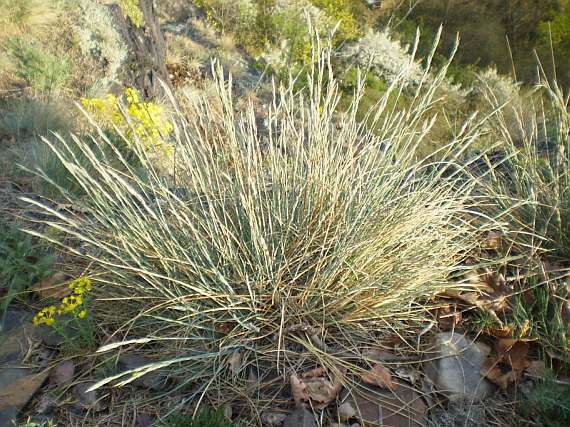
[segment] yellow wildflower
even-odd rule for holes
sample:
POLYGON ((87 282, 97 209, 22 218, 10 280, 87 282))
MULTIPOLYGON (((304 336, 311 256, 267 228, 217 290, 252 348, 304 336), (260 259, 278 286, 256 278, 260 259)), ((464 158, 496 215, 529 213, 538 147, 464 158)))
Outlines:
POLYGON ((163 138, 171 133, 174 129, 172 123, 165 119, 163 107, 154 103, 141 101, 140 96, 136 89, 132 88, 128 88, 124 90, 125 109, 128 121, 121 107, 121 102, 116 96, 109 94, 104 98, 82 99, 82 103, 88 112, 92 114, 103 125, 110 128, 114 126, 118 127, 132 143, 137 139, 141 141, 145 149, 149 150, 157 148, 166 149, 163 143, 163 138))
POLYGON ((87 311, 84 309, 79 312, 77 317, 81 319, 85 318, 87 314, 87 311))
POLYGON ((92 290, 92 280, 85 276, 83 276, 74 280, 69 284, 69 288, 73 290, 73 292, 77 295, 82 295, 92 290))
POLYGON ((52 305, 44 308, 39 311, 32 320, 35 325, 38 326, 42 324, 52 325, 54 322, 54 315, 56 311, 56 307, 52 305))

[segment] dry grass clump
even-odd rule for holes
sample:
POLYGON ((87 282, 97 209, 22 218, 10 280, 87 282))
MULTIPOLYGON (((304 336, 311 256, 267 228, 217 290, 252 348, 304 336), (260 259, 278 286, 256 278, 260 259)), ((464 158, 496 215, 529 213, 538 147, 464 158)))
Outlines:
POLYGON ((508 223, 511 231, 508 237, 519 250, 534 254, 552 250, 554 255, 568 259, 570 251, 570 127, 569 98, 555 82, 551 84, 544 76, 536 87, 534 96, 526 98, 526 105, 505 101, 492 90, 486 92, 487 102, 497 111, 489 124, 492 132, 500 141, 501 152, 488 157, 490 171, 482 181, 484 192, 491 202, 486 205, 489 213, 508 223))
POLYGON ((125 383, 135 378, 128 374, 166 368, 190 400, 206 394, 219 403, 230 402, 245 417, 257 417, 255 410, 269 401, 282 402, 279 392, 291 373, 319 365, 336 372, 360 370, 363 347, 379 346, 387 332, 422 319, 431 297, 452 285, 447 276, 474 242, 474 229, 465 218, 470 187, 442 177, 442 167, 425 168, 415 160, 414 152, 433 121, 429 111, 444 72, 424 87, 420 84, 409 109, 398 111, 387 108, 389 97, 401 94, 404 82, 396 80, 366 118, 379 131, 374 135, 355 119, 363 85, 358 88, 351 106, 339 122, 335 112, 339 97, 337 83, 331 71, 329 50, 316 57, 305 88, 296 92, 293 86, 275 88, 273 101, 267 108, 267 129, 258 128, 252 107, 237 112, 232 99, 232 78, 226 79, 218 66, 215 71, 219 109, 213 110, 208 99, 200 104, 201 112, 186 121, 179 112, 176 121, 175 175, 167 178, 158 174, 139 143, 127 141, 135 152, 140 169, 123 159, 117 168, 102 148, 114 146, 99 129, 95 147, 78 138, 49 145, 86 193, 80 198, 60 187, 61 194, 74 206, 86 208, 92 214, 82 219, 53 212, 60 220, 49 224, 72 235, 89 248, 81 253, 106 274, 99 290, 98 316, 106 327, 116 327, 115 342, 102 350, 133 347, 157 362, 109 379, 96 386, 120 379, 125 383), (88 159, 88 168, 73 154, 78 147, 88 159))
POLYGON ((56 23, 60 16, 61 12, 53 1, 49 0, 0 0, 0 9, 2 13, 0 16, 0 42, 5 39, 15 36, 22 36, 30 33, 37 34, 48 31, 51 26, 56 23))

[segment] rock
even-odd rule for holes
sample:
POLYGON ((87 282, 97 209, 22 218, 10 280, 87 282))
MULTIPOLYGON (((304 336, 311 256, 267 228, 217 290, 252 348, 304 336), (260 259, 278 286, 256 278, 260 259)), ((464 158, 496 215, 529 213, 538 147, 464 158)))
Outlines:
POLYGON ((8 309, 1 319, 0 330, 0 334, 10 332, 19 327, 25 324, 32 318, 32 314, 28 312, 22 310, 12 309, 8 309))
POLYGON ((61 345, 65 341, 63 335, 54 330, 51 326, 41 325, 36 328, 37 335, 41 340, 44 344, 50 347, 57 347, 61 345))
POLYGON ((28 368, 8 368, 0 370, 0 425, 5 426, 12 425, 19 411, 30 399, 36 392, 43 383, 49 374, 49 371, 45 371, 39 374, 32 374, 28 368))
POLYGON ((62 386, 69 385, 73 380, 75 369, 75 363, 71 360, 66 360, 59 363, 54 369, 51 376, 54 381, 58 386, 62 386))
POLYGON ((261 414, 261 422, 263 426, 268 427, 278 427, 282 426, 284 421, 287 417, 287 415, 283 413, 273 412, 265 412, 261 414))
POLYGON ((356 410, 351 403, 352 402, 347 401, 343 403, 337 408, 338 417, 339 416, 340 421, 347 421, 351 419, 356 417, 357 413, 356 410))
POLYGON ((441 408, 435 408, 431 411, 430 418, 433 424, 439 426, 451 426, 472 427, 485 426, 490 424, 486 416, 485 406, 488 404, 475 404, 472 400, 461 400, 451 401, 445 409, 441 408))
POLYGON ((313 415, 310 411, 303 407, 298 407, 300 408, 295 409, 292 413, 288 415, 286 419, 284 420, 283 427, 315 427, 317 426, 313 415))
POLYGON ((91 391, 87 390, 96 383, 92 381, 87 382, 81 383, 76 385, 73 390, 74 394, 81 404, 85 406, 92 406, 96 404, 97 400, 97 390, 91 391))
POLYGON ((154 422, 154 418, 149 415, 145 414, 137 414, 136 416, 136 420, 135 427, 150 427, 152 426, 154 422))
POLYGON ((393 390, 372 386, 356 385, 350 392, 345 395, 345 403, 349 403, 356 411, 356 417, 361 421, 361 425, 368 427, 393 426, 404 426, 408 427, 425 425, 425 419, 426 406, 420 395, 409 386, 396 383, 393 390))
POLYGON ((441 393, 445 394, 450 400, 468 398, 484 399, 494 391, 494 386, 482 376, 480 372, 486 359, 482 350, 462 334, 450 332, 444 332, 437 335, 435 345, 434 360, 425 364, 425 373, 441 393))
MULTIPOLYGON (((138 387, 145 388, 157 391, 164 389, 167 379, 163 372, 159 371, 152 371, 133 380, 131 384, 138 387)), ((137 355, 121 355, 119 359, 119 368, 124 371, 138 368, 152 363, 152 361, 141 356, 137 355)))
POLYGON ((1 343, 0 348, 0 363, 2 364, 15 362, 19 361, 28 353, 31 343, 37 339, 34 325, 28 323, 23 326, 12 328, 6 333, 2 333, 0 336, 1 343))

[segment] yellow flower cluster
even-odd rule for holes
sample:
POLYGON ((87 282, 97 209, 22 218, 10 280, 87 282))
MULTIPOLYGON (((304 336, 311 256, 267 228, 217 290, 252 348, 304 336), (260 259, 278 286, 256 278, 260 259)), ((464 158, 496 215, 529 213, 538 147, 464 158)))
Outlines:
POLYGON ((336 42, 341 42, 347 40, 352 40, 356 39, 361 35, 361 31, 359 27, 358 22, 351 10, 350 2, 346 0, 310 0, 312 4, 320 8, 334 23, 340 22, 340 23, 334 38, 336 42))
POLYGON ((47 324, 49 327, 55 323, 55 315, 61 315, 70 313, 74 313, 75 317, 82 319, 86 317, 87 313, 85 306, 85 302, 84 295, 92 290, 92 281, 87 277, 83 276, 72 281, 69 286, 73 293, 70 295, 63 298, 58 306, 52 305, 41 309, 34 317, 32 322, 36 325, 47 324))
POLYGON ((131 142, 137 137, 142 142, 145 149, 160 148, 167 153, 170 149, 169 145, 163 143, 163 138, 168 135, 173 131, 173 126, 168 120, 164 119, 164 110, 161 106, 151 102, 142 102, 138 92, 133 88, 127 88, 124 93, 125 105, 126 113, 129 118, 131 123, 128 122, 121 110, 121 102, 119 98, 114 95, 110 94, 103 98, 83 98, 82 103, 88 112, 95 116, 95 118, 105 126, 109 127, 116 126, 122 131, 131 142))
POLYGON ((54 316, 56 312, 56 307, 52 305, 42 309, 34 316, 33 321, 34 324, 37 325, 45 324, 49 326, 53 325, 55 321, 54 316))

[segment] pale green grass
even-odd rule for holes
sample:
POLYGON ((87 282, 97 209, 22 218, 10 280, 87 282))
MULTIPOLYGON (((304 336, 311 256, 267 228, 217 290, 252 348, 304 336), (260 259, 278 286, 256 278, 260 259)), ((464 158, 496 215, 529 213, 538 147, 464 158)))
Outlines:
MULTIPOLYGON (((97 148, 79 138, 61 139, 55 144, 45 140, 86 194, 80 198, 60 186, 61 195, 72 205, 88 209, 92 215, 82 219, 53 212, 60 220, 48 223, 88 245, 89 251, 69 250, 88 259, 102 273, 95 319, 107 328, 115 328, 115 342, 99 351, 118 351, 132 346, 155 362, 99 382, 95 388, 111 382, 125 384, 144 372, 162 368, 180 380, 178 388, 193 386, 188 398, 203 399, 206 394, 218 404, 232 401, 237 412, 249 407, 248 417, 257 418, 261 409, 288 381, 289 374, 318 365, 326 367, 332 375, 340 375, 344 366, 352 373, 363 369, 361 354, 364 346, 381 346, 384 335, 395 331, 405 336, 402 326, 422 321, 434 295, 457 284, 448 279, 464 255, 477 242, 475 229, 469 222, 470 183, 444 177, 447 165, 418 163, 414 153, 433 123, 431 107, 446 70, 428 82, 428 72, 407 109, 395 110, 387 99, 402 96, 404 82, 396 80, 363 120, 378 131, 373 134, 355 119, 364 84, 359 84, 352 104, 342 117, 335 112, 340 97, 330 64, 330 50, 317 54, 305 88, 296 92, 293 85, 274 88, 274 100, 267 108, 268 131, 257 131, 253 107, 238 111, 233 105, 231 80, 216 66, 217 101, 204 100, 187 122, 182 112, 175 113, 175 175, 167 178, 159 174, 139 144, 131 144, 146 174, 145 180, 125 159, 117 168, 104 153, 115 146, 98 128, 97 148), (259 382, 248 393, 248 379, 253 374, 276 376, 276 381, 259 382), (78 148, 91 163, 87 166, 74 154, 78 148)), ((461 152, 475 135, 460 134, 446 149, 461 152)))

